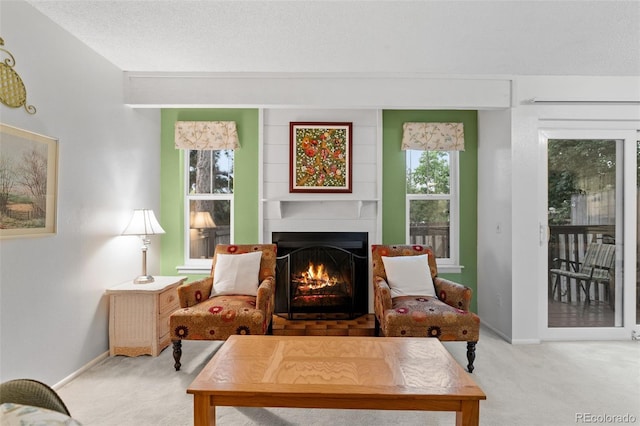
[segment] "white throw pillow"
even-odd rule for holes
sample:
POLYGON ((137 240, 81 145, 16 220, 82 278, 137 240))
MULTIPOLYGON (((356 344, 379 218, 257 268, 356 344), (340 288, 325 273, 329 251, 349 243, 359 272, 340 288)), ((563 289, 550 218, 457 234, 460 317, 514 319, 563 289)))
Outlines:
POLYGON ((249 253, 229 255, 227 254, 218 254, 215 269, 213 287, 211 296, 229 295, 231 294, 257 296, 257 289, 259 285, 259 273, 262 251, 249 253))
POLYGON ((406 296, 433 296, 437 298, 428 263, 427 254, 422 255, 386 257, 382 256, 382 260, 384 265, 388 283, 390 287, 391 297, 406 296))

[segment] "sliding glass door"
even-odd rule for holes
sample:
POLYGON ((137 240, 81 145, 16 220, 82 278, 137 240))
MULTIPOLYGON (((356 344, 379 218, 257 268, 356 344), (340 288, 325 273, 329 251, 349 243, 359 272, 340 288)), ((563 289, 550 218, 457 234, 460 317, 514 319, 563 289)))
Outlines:
POLYGON ((636 210, 635 201, 637 166, 637 144, 632 132, 600 131, 556 130, 543 132, 542 140, 545 152, 546 211, 541 223, 546 230, 545 257, 546 257, 544 291, 546 298, 546 334, 553 337, 578 338, 585 336, 592 338, 610 338, 621 329, 629 329, 637 323, 636 304, 625 303, 636 291, 636 235, 625 233, 625 229, 635 228, 638 216, 626 217, 636 210), (633 252, 634 269, 623 270, 625 254, 633 252), (627 245, 634 247, 632 251, 626 250, 627 245), (634 164, 636 170, 629 170, 634 164))

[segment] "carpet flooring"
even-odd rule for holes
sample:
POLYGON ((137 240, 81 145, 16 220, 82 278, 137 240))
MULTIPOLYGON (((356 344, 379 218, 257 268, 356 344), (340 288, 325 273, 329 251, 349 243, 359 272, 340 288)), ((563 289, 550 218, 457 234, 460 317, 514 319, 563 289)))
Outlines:
MULTIPOLYGON (((482 328, 473 377, 488 397, 480 403, 480 425, 491 426, 605 424, 623 423, 623 416, 633 424, 640 424, 640 342, 631 340, 622 342, 549 342, 533 345, 510 345, 490 330, 482 328)), ((183 345, 182 368, 179 372, 174 371, 171 347, 166 349, 156 358, 145 356, 131 358, 120 356, 107 358, 58 390, 73 416, 85 426, 180 426, 193 424, 192 398, 185 390, 219 347, 221 342, 184 341, 183 345)), ((319 425, 381 426, 392 425, 455 425, 455 413, 442 412, 263 408, 217 407, 217 425, 319 425)), ((466 365, 466 344, 462 342, 445 342, 445 346, 462 365, 466 365)))

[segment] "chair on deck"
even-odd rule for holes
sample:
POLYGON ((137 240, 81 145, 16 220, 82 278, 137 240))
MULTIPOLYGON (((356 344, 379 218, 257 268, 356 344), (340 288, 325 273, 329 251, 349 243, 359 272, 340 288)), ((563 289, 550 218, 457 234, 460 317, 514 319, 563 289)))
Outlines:
POLYGON ((442 341, 467 341, 468 372, 473 372, 476 346, 479 337, 480 321, 479 316, 469 310, 472 295, 472 291, 469 287, 438 277, 435 256, 430 247, 419 245, 372 245, 372 256, 374 300, 374 308, 376 324, 376 335, 380 334, 387 337, 435 337, 442 341))
POLYGON ((179 371, 180 365, 182 340, 225 340, 232 334, 266 334, 270 329, 274 309, 276 257, 276 244, 228 245, 218 244, 212 262, 211 276, 178 286, 178 294, 181 308, 172 313, 169 319, 171 339, 173 343, 174 368, 179 371))
POLYGON ((587 305, 591 302, 590 292, 591 284, 595 283, 597 286, 595 290, 598 293, 600 284, 604 286, 610 305, 613 299, 611 282, 615 259, 615 245, 611 244, 590 243, 587 248, 583 261, 579 262, 558 258, 554 259, 555 267, 549 270, 551 277, 555 276, 551 293, 552 299, 557 292, 558 296, 558 300, 561 300, 561 277, 566 277, 568 286, 567 291, 570 291, 570 280, 575 279, 579 286, 584 292, 587 305))

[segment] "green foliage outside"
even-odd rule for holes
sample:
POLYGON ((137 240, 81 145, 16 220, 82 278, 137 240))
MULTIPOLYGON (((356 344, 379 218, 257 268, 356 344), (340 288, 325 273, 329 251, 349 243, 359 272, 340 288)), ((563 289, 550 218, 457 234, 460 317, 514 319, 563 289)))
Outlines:
POLYGON ((616 173, 616 143, 612 140, 549 140, 548 147, 548 193, 549 225, 561 225, 571 223, 572 196, 599 192, 609 185, 615 185, 616 173))
MULTIPOLYGON (((407 163, 407 175, 406 188, 407 194, 450 194, 449 165, 449 153, 441 151, 412 151, 408 156, 408 163, 410 156, 419 155, 418 164, 414 167, 407 163)), ((449 220, 449 200, 415 200, 411 202, 410 215, 410 226, 417 226, 421 224, 447 224, 449 220)))
POLYGON ((412 194, 449 194, 449 153, 441 151, 422 151, 420 155, 418 166, 412 171, 408 166, 407 175, 407 193, 412 194))

